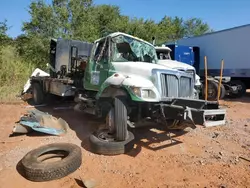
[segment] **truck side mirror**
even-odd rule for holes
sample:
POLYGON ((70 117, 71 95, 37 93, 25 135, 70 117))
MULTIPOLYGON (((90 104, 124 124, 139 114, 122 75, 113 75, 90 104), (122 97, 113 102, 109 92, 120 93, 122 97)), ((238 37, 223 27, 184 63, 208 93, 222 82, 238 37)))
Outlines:
POLYGON ((155 45, 155 37, 153 35, 152 40, 152 44, 155 45))

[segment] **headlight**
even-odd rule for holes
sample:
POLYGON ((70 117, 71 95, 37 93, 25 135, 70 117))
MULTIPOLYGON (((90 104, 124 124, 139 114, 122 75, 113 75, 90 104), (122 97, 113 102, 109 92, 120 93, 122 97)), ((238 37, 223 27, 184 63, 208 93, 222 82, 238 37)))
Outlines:
POLYGON ((141 89, 138 87, 131 87, 131 89, 135 95, 139 96, 140 98, 141 96, 141 89))
POLYGON ((137 87, 131 87, 131 89, 135 95, 139 96, 137 97, 152 99, 156 98, 156 96, 155 92, 149 89, 144 89, 137 87))
POLYGON ((144 98, 156 98, 156 97, 155 93, 151 90, 142 90, 141 93, 141 97, 144 98))

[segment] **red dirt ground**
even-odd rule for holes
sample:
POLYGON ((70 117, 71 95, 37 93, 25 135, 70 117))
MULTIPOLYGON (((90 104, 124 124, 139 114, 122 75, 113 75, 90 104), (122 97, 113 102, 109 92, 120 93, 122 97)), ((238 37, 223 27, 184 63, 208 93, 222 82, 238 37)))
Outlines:
POLYGON ((76 113, 71 110, 55 110, 51 107, 40 108, 39 110, 46 111, 57 117, 61 117, 68 122, 70 129, 66 135, 60 137, 43 135, 36 133, 31 133, 25 135, 10 137, 15 122, 19 120, 20 116, 28 110, 24 104, 9 105, 5 104, 0 105, 0 187, 5 188, 20 187, 31 188, 35 187, 37 188, 48 187, 73 188, 82 187, 80 180, 93 180, 98 188, 123 188, 134 187, 138 188, 193 187, 221 187, 233 188, 250 187, 250 162, 244 159, 250 159, 250 97, 248 96, 237 101, 222 101, 222 104, 227 105, 227 123, 225 126, 206 128, 199 126, 195 129, 184 132, 172 133, 173 141, 173 145, 164 130, 145 128, 133 130, 136 138, 135 143, 135 148, 130 152, 126 154, 117 156, 105 156, 93 154, 89 151, 88 137, 100 124, 91 117, 76 113), (58 180, 40 183, 28 181, 20 175, 16 168, 18 163, 26 153, 35 148, 42 145, 57 142, 68 142, 76 144, 82 148, 83 160, 82 166, 75 172, 64 178, 58 180))

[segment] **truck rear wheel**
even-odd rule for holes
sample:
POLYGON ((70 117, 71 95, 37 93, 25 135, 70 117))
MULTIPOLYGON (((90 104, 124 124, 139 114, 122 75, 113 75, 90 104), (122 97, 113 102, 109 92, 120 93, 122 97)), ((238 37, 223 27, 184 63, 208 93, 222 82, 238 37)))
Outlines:
POLYGON ((235 91, 231 91, 229 94, 229 96, 233 98, 242 97, 246 92, 246 87, 244 83, 242 81, 238 80, 233 80, 231 81, 230 81, 229 85, 235 87, 237 87, 237 90, 235 91))
MULTIPOLYGON (((216 82, 212 80, 208 80, 208 92, 207 99, 211 101, 213 101, 217 100, 218 90, 218 85, 220 85, 216 82)), ((221 84, 220 91, 220 99, 223 99, 225 97, 226 93, 225 87, 221 84)), ((205 87, 204 85, 203 91, 203 95, 205 98, 205 87)))
POLYGON ((35 105, 38 105, 43 103, 45 98, 43 90, 41 84, 37 83, 33 83, 32 86, 32 91, 33 101, 35 105))

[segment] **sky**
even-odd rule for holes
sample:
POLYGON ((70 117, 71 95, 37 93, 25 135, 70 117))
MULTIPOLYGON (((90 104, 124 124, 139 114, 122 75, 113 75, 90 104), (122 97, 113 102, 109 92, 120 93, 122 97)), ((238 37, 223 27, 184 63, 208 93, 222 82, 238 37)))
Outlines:
MULTIPOLYGON (((156 21, 160 21, 165 15, 170 16, 177 16, 186 19, 193 17, 197 17, 208 23, 212 29, 216 31, 229 28, 247 24, 250 24, 250 0, 94 0, 94 4, 105 4, 116 5, 120 7, 121 14, 126 15, 133 17, 137 17, 147 19, 152 19, 156 21)), ((32 0, 0 0, 0 22, 7 18, 8 24, 10 27, 8 33, 11 37, 15 37, 21 34, 22 23, 29 20, 30 18, 28 11, 28 7, 31 1, 32 0)), ((46 2, 50 2, 50 0, 45 0, 46 2)))

